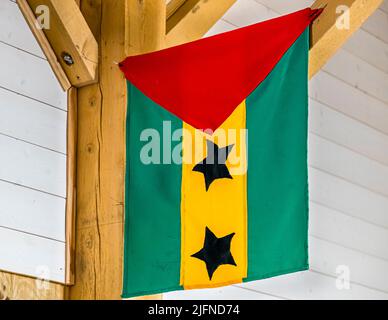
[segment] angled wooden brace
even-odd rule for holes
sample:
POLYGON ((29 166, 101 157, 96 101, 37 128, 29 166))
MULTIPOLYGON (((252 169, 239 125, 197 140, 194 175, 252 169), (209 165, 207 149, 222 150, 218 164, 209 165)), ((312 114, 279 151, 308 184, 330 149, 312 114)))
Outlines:
POLYGON ((375 12, 384 0, 318 0, 313 4, 312 8, 325 8, 320 17, 313 23, 311 33, 311 43, 309 67, 309 75, 311 79, 326 63, 342 46, 351 35, 359 29, 369 16, 375 12))
POLYGON ((51 0, 17 0, 18 4, 41 47, 48 59, 63 87, 67 87, 66 81, 63 74, 64 73, 70 84, 75 87, 82 87, 97 81, 98 59, 98 44, 75 1, 51 0), (39 24, 36 18, 44 20, 44 24, 39 24), (62 72, 58 66, 59 64, 62 68, 62 72))

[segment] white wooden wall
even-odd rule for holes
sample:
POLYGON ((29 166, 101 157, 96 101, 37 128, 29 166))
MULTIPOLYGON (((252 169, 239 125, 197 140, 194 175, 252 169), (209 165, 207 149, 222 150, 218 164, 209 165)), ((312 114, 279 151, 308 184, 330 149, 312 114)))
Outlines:
POLYGON ((67 94, 63 92, 42 52, 36 42, 15 2, 10 0, 0 0, 0 270, 31 276, 39 276, 46 275, 51 280, 63 282, 65 278, 65 212, 66 190, 66 141, 67 119, 67 94))
MULTIPOLYGON (((166 299, 357 299, 388 299, 388 0, 382 6, 348 42, 310 83, 310 134, 309 138, 310 212, 310 271, 219 289, 178 292, 164 295, 166 299), (349 291, 336 289, 336 268, 341 265, 349 266, 351 283, 349 291)), ((310 6, 313 0, 239 0, 216 26, 210 31, 209 35, 230 30, 310 6)))

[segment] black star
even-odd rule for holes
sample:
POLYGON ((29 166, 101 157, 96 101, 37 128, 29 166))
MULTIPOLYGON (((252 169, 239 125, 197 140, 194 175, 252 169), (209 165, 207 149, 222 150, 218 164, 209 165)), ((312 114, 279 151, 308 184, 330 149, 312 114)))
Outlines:
POLYGON ((210 280, 212 280, 213 275, 219 266, 224 265, 230 265, 237 266, 232 255, 230 251, 231 241, 235 234, 235 232, 222 238, 217 238, 211 230, 207 226, 206 228, 204 247, 197 253, 192 255, 192 257, 202 260, 206 263, 207 270, 210 280))
POLYGON ((235 145, 230 145, 221 149, 215 144, 207 139, 207 150, 208 156, 202 162, 198 164, 194 167, 193 171, 200 172, 204 174, 206 187, 206 191, 208 191, 210 186, 214 180, 219 179, 227 178, 228 179, 233 179, 225 163, 228 157, 234 146, 235 145))

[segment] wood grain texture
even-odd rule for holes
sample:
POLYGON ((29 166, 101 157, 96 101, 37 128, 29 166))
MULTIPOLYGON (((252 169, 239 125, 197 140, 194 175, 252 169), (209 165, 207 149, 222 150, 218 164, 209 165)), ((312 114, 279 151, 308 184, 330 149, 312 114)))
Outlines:
POLYGON ((370 15, 376 11, 383 1, 381 0, 338 0, 334 1, 322 0, 317 0, 312 7, 314 8, 318 8, 326 6, 324 12, 315 21, 312 26, 309 72, 310 78, 318 72, 324 65, 337 51, 355 31, 357 31, 370 15), (349 7, 350 20, 350 24, 349 28, 343 29, 337 29, 336 22, 339 15, 336 11, 340 5, 349 7))
POLYGON ((63 285, 52 283, 48 283, 46 288, 40 288, 37 285, 36 279, 31 278, 12 274, 3 272, 0 272, 0 300, 63 300, 65 296, 63 285))
POLYGON ((67 186, 65 220, 65 232, 66 250, 65 265, 66 269, 65 274, 65 284, 74 284, 74 277, 75 279, 74 270, 75 248, 75 230, 76 208, 76 183, 77 175, 76 177, 77 139, 77 132, 78 128, 77 121, 77 89, 73 87, 68 91, 68 107, 67 130, 67 186))
POLYGON ((60 64, 45 34, 41 29, 37 28, 35 15, 34 14, 26 0, 17 0, 17 3, 22 13, 38 43, 39 44, 53 71, 63 90, 67 91, 71 86, 70 82, 63 68, 60 64))
POLYGON ((51 0, 26 0, 34 13, 37 7, 41 5, 45 5, 49 8, 50 18, 50 28, 43 31, 50 43, 51 47, 55 53, 56 57, 66 74, 71 84, 76 87, 81 87, 96 81, 98 60, 98 46, 88 26, 75 1, 51 0), (63 54, 68 54, 73 58, 74 64, 70 65, 66 64, 63 58, 63 54))
POLYGON ((171 17, 186 1, 187 0, 169 0, 167 4, 166 17, 167 19, 171 17))
MULTIPOLYGON (((78 89, 78 111, 77 204, 76 237, 75 285, 68 290, 70 299, 120 299, 122 289, 123 247, 124 197, 125 154, 126 82, 117 64, 125 58, 125 16, 126 0, 117 0, 106 2, 98 0, 94 1, 81 1, 81 10, 100 46, 99 84, 78 89)), ((130 52, 140 52, 145 48, 150 48, 154 45, 159 46, 160 41, 152 39, 158 35, 152 31, 139 42, 136 49, 132 41, 130 52)), ((158 7, 138 5, 139 10, 158 7)), ((139 19, 144 18, 144 13, 139 12, 139 19)), ((130 23, 140 24, 132 19, 130 23)), ((157 299, 159 296, 148 297, 157 299)))
POLYGON ((122 287, 123 218, 125 127, 126 95, 126 86, 124 78, 116 64, 125 58, 124 42, 125 38, 125 0, 95 1, 81 1, 81 10, 90 28, 98 42, 101 56, 99 67, 99 83, 78 90, 78 136, 77 159, 77 204, 76 237, 75 286, 69 289, 69 299, 120 299, 122 287))
POLYGON ((171 15, 167 21, 167 25, 166 46, 168 47, 177 45, 202 38, 236 1, 237 0, 188 0, 171 15))
POLYGON ((131 55, 149 52, 164 48, 165 44, 166 24, 166 4, 165 0, 146 0, 142 1, 136 0, 125 0, 126 7, 125 24, 125 38, 126 46, 125 51, 127 55, 131 55))

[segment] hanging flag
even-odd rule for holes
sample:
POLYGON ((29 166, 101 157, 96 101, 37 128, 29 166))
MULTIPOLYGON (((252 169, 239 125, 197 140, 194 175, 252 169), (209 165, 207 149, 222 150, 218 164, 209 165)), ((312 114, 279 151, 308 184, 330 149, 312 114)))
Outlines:
POLYGON ((124 298, 183 289, 208 288, 261 279, 308 269, 308 194, 307 161, 308 72, 309 24, 320 14, 318 10, 305 9, 279 18, 161 51, 127 58, 120 66, 128 81, 128 95, 125 217, 124 298))

